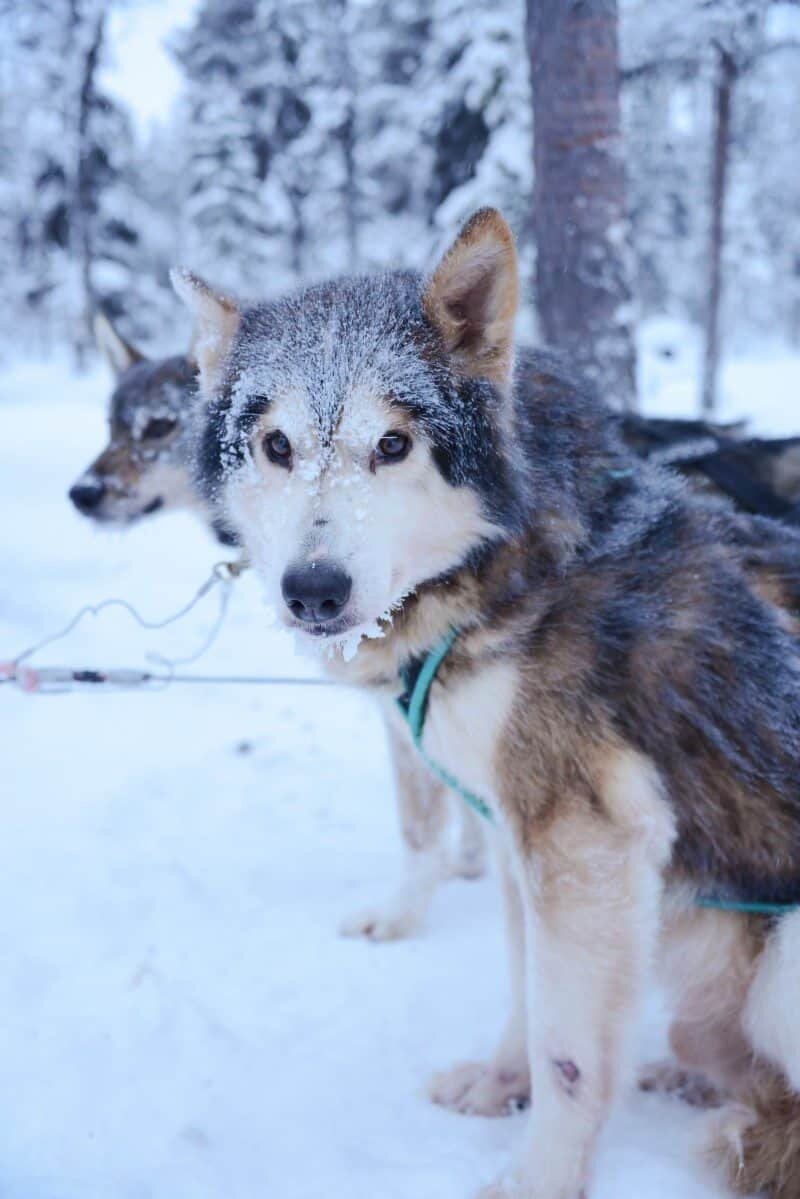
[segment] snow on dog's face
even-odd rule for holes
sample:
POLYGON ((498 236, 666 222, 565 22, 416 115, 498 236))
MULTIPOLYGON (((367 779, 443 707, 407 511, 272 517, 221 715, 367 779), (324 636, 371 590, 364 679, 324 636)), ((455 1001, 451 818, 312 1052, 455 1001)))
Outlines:
POLYGON ((479 546, 499 535, 508 520, 514 492, 503 427, 510 395, 513 322, 518 294, 512 235, 498 213, 486 209, 473 217, 427 283, 412 274, 396 273, 317 286, 276 303, 241 309, 190 275, 177 276, 176 285, 203 329, 197 347, 208 413, 198 466, 208 494, 235 528, 266 581, 268 596, 289 626, 330 643, 375 631, 377 622, 417 586, 458 566, 479 546))

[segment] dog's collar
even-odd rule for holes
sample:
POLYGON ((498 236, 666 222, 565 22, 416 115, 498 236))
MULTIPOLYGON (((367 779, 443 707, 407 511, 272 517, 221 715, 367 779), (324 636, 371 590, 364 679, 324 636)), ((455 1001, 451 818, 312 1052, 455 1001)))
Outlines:
MULTIPOLYGON (((428 755, 422 745, 431 687, 441 666, 459 637, 459 630, 453 626, 426 655, 414 657, 402 666, 399 673, 404 690, 397 700, 398 708, 409 729, 414 746, 433 773, 458 795, 475 811, 486 820, 493 821, 493 813, 486 801, 463 786, 459 780, 428 755)), ((799 909, 800 903, 778 903, 740 900, 719 896, 697 896, 695 906, 706 909, 730 911, 742 914, 777 917, 799 909)))
POLYGON ((452 790, 456 793, 475 811, 486 820, 493 821, 493 813, 486 801, 467 789, 448 771, 428 756, 422 745, 422 740, 427 713, 430 690, 439 669, 458 638, 459 630, 453 626, 425 657, 414 657, 400 669, 400 678, 403 685, 403 692, 397 701, 398 708, 409 729, 413 744, 430 769, 452 790))

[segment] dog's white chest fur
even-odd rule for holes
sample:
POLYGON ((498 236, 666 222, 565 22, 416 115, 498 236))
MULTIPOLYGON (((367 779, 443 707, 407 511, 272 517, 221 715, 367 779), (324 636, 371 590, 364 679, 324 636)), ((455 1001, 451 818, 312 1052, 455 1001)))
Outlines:
POLYGON ((498 743, 509 719, 516 689, 516 670, 511 663, 501 662, 482 669, 470 678, 443 686, 437 682, 432 685, 422 743, 427 755, 451 774, 463 786, 496 808, 499 792, 496 765, 498 743))

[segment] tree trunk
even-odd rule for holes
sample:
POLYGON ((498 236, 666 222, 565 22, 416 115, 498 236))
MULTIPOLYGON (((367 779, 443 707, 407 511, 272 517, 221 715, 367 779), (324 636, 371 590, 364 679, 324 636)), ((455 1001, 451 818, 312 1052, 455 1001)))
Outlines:
POLYGON ((714 141, 711 183, 711 215, 708 257, 709 284, 706 316, 702 402, 703 414, 710 414, 715 410, 717 402, 717 384, 719 361, 719 325, 722 284, 722 254, 724 235, 724 213, 727 184, 730 138, 731 99, 737 73, 736 62, 731 54, 720 47, 719 52, 717 76, 714 89, 714 141))
POLYGON ((340 133, 345 170, 345 187, 344 192, 349 270, 355 270, 359 263, 358 218, 358 192, 355 163, 355 125, 354 102, 351 94, 348 104, 347 114, 340 133))
POLYGON ((537 298, 540 326, 544 339, 596 380, 605 398, 617 407, 632 409, 636 402, 635 362, 630 275, 631 258, 620 128, 617 0, 527 0, 527 35, 533 88, 535 177, 533 227, 537 251, 537 298))
POLYGON ((81 318, 76 347, 79 366, 83 364, 86 351, 93 341, 92 325, 97 303, 92 272, 93 246, 92 230, 95 201, 92 171, 90 136, 90 123, 94 101, 96 76, 105 33, 105 13, 101 10, 91 31, 83 60, 80 92, 78 101, 74 209, 72 218, 75 238, 74 247, 77 258, 81 290, 81 318))
POLYGON ((304 271, 303 251, 306 239, 306 231, 304 226, 302 205, 305 195, 299 188, 290 184, 287 193, 292 215, 292 220, 289 233, 291 250, 290 255, 290 263, 293 274, 296 280, 302 279, 304 271))
POLYGON ((337 37, 339 86, 346 98, 344 118, 337 132, 341 147, 344 171, 342 195, 345 220, 345 233, 349 270, 356 271, 359 261, 358 214, 358 187, 355 158, 356 116, 356 89, 355 76, 350 51, 351 23, 347 0, 340 0, 334 10, 338 15, 337 37))

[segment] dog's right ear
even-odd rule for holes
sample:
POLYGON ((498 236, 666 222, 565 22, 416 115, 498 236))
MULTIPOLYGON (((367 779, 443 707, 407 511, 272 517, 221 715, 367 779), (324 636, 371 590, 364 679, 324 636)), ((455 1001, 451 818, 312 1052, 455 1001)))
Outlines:
POLYGON ((237 304, 232 298, 219 293, 203 280, 190 271, 175 269, 171 273, 173 288, 189 309, 194 319, 194 328, 188 357, 196 362, 199 369, 201 389, 206 398, 210 398, 220 381, 222 370, 240 323, 241 313, 237 304))
POLYGON ((103 354, 117 378, 138 361, 142 361, 145 357, 122 337, 114 327, 109 318, 102 312, 97 312, 94 318, 93 325, 96 342, 98 347, 103 354))

